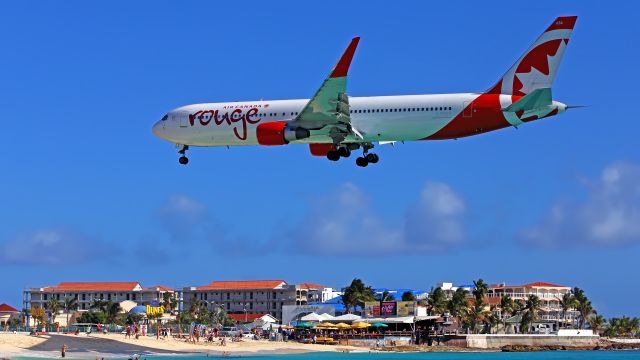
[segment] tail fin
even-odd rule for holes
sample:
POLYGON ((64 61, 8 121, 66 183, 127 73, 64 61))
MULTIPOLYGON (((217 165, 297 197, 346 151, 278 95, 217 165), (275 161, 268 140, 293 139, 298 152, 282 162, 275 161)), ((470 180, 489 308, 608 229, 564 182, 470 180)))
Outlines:
POLYGON ((565 17, 558 17, 492 88, 486 93, 497 94, 505 94, 517 96, 524 96, 538 89, 551 87, 557 73, 558 68, 578 16, 567 16, 565 17))

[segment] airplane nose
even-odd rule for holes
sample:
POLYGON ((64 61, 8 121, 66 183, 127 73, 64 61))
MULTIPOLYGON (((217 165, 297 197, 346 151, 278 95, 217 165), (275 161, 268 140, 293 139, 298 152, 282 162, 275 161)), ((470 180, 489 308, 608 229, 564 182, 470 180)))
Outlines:
POLYGON ((162 138, 162 135, 163 125, 161 121, 159 121, 153 125, 152 129, 152 133, 156 136, 162 138))

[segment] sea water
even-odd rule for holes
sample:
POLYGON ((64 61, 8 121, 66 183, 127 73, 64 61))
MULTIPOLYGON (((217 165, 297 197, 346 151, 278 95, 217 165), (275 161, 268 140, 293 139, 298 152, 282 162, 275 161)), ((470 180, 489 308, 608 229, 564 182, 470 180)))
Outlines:
MULTIPOLYGON (((141 360, 202 360, 225 359, 233 358, 247 360, 365 360, 640 360, 640 351, 634 350, 621 350, 617 351, 558 351, 524 352, 513 353, 509 352, 436 352, 414 353, 347 353, 329 352, 277 355, 231 355, 225 356, 212 354, 208 356, 204 355, 166 356, 141 356, 141 360)), ((45 360, 42 358, 35 358, 19 357, 15 360, 45 360)))
MULTIPOLYGON (((219 356, 212 355, 208 356, 194 356, 178 357, 184 360, 206 360, 217 359, 240 358, 244 360, 273 360, 277 359, 288 360, 633 360, 640 360, 640 351, 630 351, 556 351, 512 353, 506 352, 438 352, 416 353, 345 353, 331 352, 296 354, 282 355, 241 355, 219 356)), ((146 357, 147 360, 164 360, 168 357, 146 357)))

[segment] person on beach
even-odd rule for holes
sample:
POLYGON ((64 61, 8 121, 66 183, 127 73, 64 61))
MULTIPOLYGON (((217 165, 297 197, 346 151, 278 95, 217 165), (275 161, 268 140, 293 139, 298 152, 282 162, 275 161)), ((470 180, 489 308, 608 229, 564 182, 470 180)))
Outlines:
POLYGON ((64 358, 65 358, 66 354, 67 346, 66 344, 63 344, 61 348, 61 357, 64 358))
POLYGON ((130 326, 126 326, 126 328, 125 339, 130 338, 131 338, 131 328, 130 326))

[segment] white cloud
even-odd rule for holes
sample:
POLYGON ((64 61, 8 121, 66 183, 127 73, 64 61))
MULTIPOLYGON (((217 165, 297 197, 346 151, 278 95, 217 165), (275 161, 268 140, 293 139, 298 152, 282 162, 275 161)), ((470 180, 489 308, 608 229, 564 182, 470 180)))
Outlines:
POLYGON ((169 234, 172 240, 177 242, 189 240, 194 236, 194 233, 201 224, 207 220, 208 216, 207 205, 185 195, 172 195, 155 213, 155 217, 161 224, 169 234))
POLYGON ((289 233, 287 242, 289 251, 323 255, 358 255, 367 256, 417 252, 426 252, 446 250, 464 241, 464 227, 462 219, 465 211, 465 202, 446 184, 433 182, 429 182, 423 188, 415 204, 408 209, 401 226, 391 224, 375 212, 370 198, 363 193, 358 187, 350 183, 345 184, 335 191, 311 202, 308 210, 302 221, 289 233))
POLYGON ((80 264, 110 259, 114 258, 119 252, 114 246, 86 235, 59 229, 40 229, 27 234, 20 235, 12 240, 0 245, 0 260, 5 263, 12 264, 43 265, 51 265, 80 264))
POLYGON ((609 246, 636 243, 640 242, 640 166, 632 163, 622 162, 617 162, 605 168, 599 178, 586 184, 587 190, 586 198, 582 202, 562 203, 557 203, 553 205, 539 225, 526 229, 521 234, 521 238, 526 242, 546 246, 559 246, 563 244, 573 245, 580 244, 609 246))

